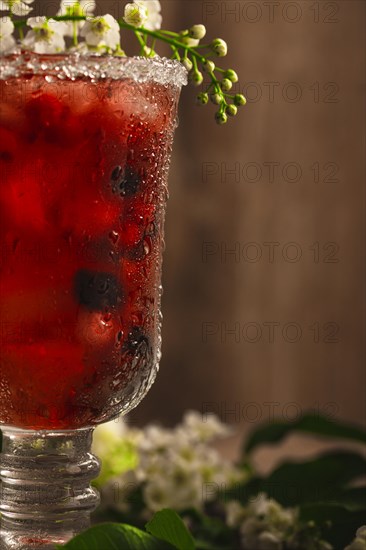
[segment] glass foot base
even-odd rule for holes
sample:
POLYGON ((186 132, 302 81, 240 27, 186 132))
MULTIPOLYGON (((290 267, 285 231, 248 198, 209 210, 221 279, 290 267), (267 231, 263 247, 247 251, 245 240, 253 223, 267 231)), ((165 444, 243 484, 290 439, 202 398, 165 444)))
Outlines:
POLYGON ((43 550, 54 549, 54 544, 63 544, 82 531, 90 526, 90 514, 99 503, 99 494, 90 485, 90 481, 98 476, 100 467, 98 459, 91 452, 93 429, 51 432, 46 430, 40 432, 2 427, 2 449, 0 455, 0 475, 1 479, 0 508, 1 515, 0 532, 0 550, 23 550, 39 548, 43 550))

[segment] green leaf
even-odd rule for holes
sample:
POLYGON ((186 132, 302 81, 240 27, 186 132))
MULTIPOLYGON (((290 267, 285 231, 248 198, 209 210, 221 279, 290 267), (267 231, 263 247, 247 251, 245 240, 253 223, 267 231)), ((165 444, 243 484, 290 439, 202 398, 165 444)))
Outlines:
POLYGON ((355 512, 363 510, 365 511, 365 517, 366 515, 366 487, 354 487, 350 488, 342 489, 341 490, 332 492, 331 497, 331 504, 334 505, 341 506, 346 510, 350 512, 355 512))
POLYGON ((304 416, 295 422, 273 422, 258 429, 251 434, 246 443, 243 450, 245 454, 252 452, 258 446, 262 444, 275 443, 279 442, 290 433, 295 432, 301 432, 335 438, 341 438, 366 443, 366 432, 360 428, 349 424, 338 422, 316 414, 309 414, 304 416))
POLYGON ((183 521, 175 511, 168 509, 164 509, 161 511, 157 512, 151 520, 146 526, 146 530, 154 536, 171 544, 178 550, 195 550, 195 545, 194 540, 183 521))
POLYGON ((108 523, 95 526, 80 534, 63 546, 57 545, 57 548, 71 550, 130 550, 172 550, 174 547, 134 527, 128 525, 108 523))
POLYGON ((304 502, 320 501, 331 496, 334 491, 345 486, 349 482, 366 474, 366 460, 362 455, 351 452, 341 451, 324 454, 312 460, 303 463, 289 462, 282 464, 267 477, 262 483, 261 490, 271 495, 282 504, 289 506, 295 506, 304 502))
POLYGON ((342 493, 346 484, 364 475, 366 471, 366 459, 361 455, 353 452, 339 451, 324 454, 306 462, 287 462, 282 464, 265 478, 255 477, 246 484, 234 486, 224 495, 225 499, 237 499, 244 505, 248 502, 249 498, 263 492, 285 506, 296 506, 303 503, 328 500, 337 498, 338 493, 338 501, 343 494, 345 499, 348 493, 342 493))
POLYGON ((223 546, 222 544, 218 545, 214 545, 212 542, 208 541, 209 542, 205 541, 198 540, 197 542, 196 540, 196 550, 233 550, 233 546, 223 546))
POLYGON ((193 508, 187 509, 181 512, 182 517, 187 518, 192 532, 195 532, 195 542, 197 550, 231 550, 240 546, 240 536, 237 529, 228 526, 224 520, 224 511, 221 504, 212 502, 206 505, 206 511, 203 512, 193 508))

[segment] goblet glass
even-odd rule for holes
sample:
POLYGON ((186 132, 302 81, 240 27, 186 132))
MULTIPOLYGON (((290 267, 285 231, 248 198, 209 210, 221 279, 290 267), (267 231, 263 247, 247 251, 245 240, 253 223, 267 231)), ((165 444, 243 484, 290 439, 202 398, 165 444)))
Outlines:
POLYGON ((134 408, 146 394, 156 376, 160 355, 160 305, 164 215, 167 197, 167 178, 181 86, 186 83, 186 72, 180 63, 163 59, 127 58, 69 55, 49 56, 26 53, 0 58, 0 241, 1 245, 0 292, 1 351, 0 355, 1 497, 1 549, 52 548, 54 543, 63 543, 88 526, 91 512, 98 503, 98 495, 89 482, 98 475, 99 461, 91 453, 92 434, 94 427, 134 408))

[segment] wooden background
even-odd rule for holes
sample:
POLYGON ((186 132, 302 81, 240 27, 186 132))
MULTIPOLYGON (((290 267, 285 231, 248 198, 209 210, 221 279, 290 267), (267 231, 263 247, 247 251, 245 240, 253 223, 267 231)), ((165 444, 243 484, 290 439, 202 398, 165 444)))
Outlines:
MULTIPOLYGON (((365 292, 365 204, 364 199, 365 109, 364 105, 365 21, 366 4, 361 0, 274 2, 170 0, 162 1, 165 26, 178 30, 200 21, 207 25, 209 38, 224 37, 230 46, 229 64, 239 72, 241 79, 239 89, 248 95, 248 104, 237 118, 221 129, 212 121, 213 107, 200 110, 193 105, 195 90, 184 89, 170 180, 171 196, 167 221, 163 304, 164 320, 162 369, 152 391, 130 418, 138 423, 156 419, 169 424, 178 420, 186 408, 217 410, 223 419, 250 428, 255 422, 267 420, 273 415, 290 419, 310 408, 338 418, 365 423, 365 292)), ((99 1, 99 12, 120 15, 124 2, 99 1)), ((128 51, 130 38, 126 36, 124 45, 128 51)))

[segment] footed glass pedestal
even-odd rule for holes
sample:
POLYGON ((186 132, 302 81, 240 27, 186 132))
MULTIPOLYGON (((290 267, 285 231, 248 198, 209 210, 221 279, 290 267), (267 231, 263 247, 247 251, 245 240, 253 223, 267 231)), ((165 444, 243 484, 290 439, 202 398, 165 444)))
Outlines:
POLYGON ((27 431, 4 427, 2 431, 2 451, 0 455, 1 493, 0 509, 1 515, 1 550, 37 548, 54 549, 54 543, 63 543, 90 526, 90 514, 99 503, 99 494, 90 485, 91 480, 97 477, 99 472, 99 460, 91 454, 92 429, 83 429, 71 431, 27 431))

